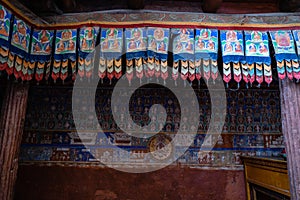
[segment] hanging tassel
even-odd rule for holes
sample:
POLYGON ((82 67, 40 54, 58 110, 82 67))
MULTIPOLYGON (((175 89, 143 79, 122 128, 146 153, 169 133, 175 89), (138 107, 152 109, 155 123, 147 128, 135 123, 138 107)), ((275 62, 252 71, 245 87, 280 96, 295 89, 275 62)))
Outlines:
POLYGON ((160 61, 157 59, 155 59, 155 76, 157 79, 157 84, 159 81, 159 79, 158 79, 161 75, 161 68, 160 61))
POLYGON ((103 82, 103 80, 106 76, 107 67, 106 64, 106 60, 104 58, 100 58, 99 63, 99 67, 98 71, 99 79, 100 77, 102 84, 103 82))
POLYGON ((29 63, 27 60, 23 60, 23 66, 21 72, 21 79, 22 81, 26 81, 28 79, 28 75, 29 63))
MULTIPOLYGON (((94 67, 93 58, 89 57, 87 57, 84 61, 85 74, 86 78, 89 78, 87 79, 91 78, 91 75, 92 77, 94 67)), ((79 73, 79 68, 78 70, 78 75, 79 73)))
POLYGON ((110 82, 111 85, 112 82, 113 77, 114 79, 114 61, 113 59, 111 60, 107 60, 107 76, 110 82))
POLYGON ((85 74, 85 65, 86 59, 83 58, 79 56, 78 59, 78 74, 80 78, 83 78, 85 74))
POLYGON ((233 63, 233 67, 234 79, 237 83, 240 83, 242 79, 242 75, 241 70, 240 63, 233 63))
POLYGON ((53 64, 52 74, 51 76, 54 81, 55 84, 56 82, 56 81, 60 76, 60 71, 62 63, 61 61, 55 60, 53 64))
POLYGON ((294 76, 293 78, 293 69, 291 60, 287 60, 285 61, 286 65, 286 69, 287 75, 290 80, 293 80, 294 76))
POLYGON ((246 63, 242 63, 242 74, 244 82, 248 85, 250 77, 249 78, 248 65, 246 63))
POLYGON ((203 60, 203 64, 204 78, 206 79, 207 85, 210 78, 211 74, 210 69, 210 60, 203 60))
POLYGON ((47 82, 50 76, 51 68, 51 61, 47 62, 45 62, 45 68, 46 70, 45 75, 45 79, 47 82))
POLYGON ((168 68, 167 61, 161 61, 161 76, 164 81, 164 85, 166 85, 166 81, 169 75, 168 72, 168 68))
POLYGON ((68 63, 69 63, 68 59, 64 60, 63 60, 61 64, 60 77, 60 79, 64 82, 68 75, 68 63))
POLYGON ((43 79, 44 71, 46 63, 45 62, 43 63, 37 62, 37 67, 35 75, 35 80, 36 78, 37 82, 39 82, 43 79))
POLYGON ((279 79, 283 80, 286 76, 285 70, 284 61, 277 61, 277 67, 278 75, 279 79))
POLYGON ((76 61, 74 60, 70 60, 71 69, 72 75, 72 80, 75 81, 76 80, 77 72, 76 65, 76 61))
POLYGON ((143 66, 145 77, 147 78, 147 82, 149 83, 149 79, 148 68, 148 59, 143 58, 143 66))
POLYGON ((135 63, 136 73, 137 78, 141 79, 140 80, 140 85, 142 81, 141 81, 143 77, 144 73, 143 72, 143 59, 141 58, 137 59, 135 59, 135 63))
POLYGON ((146 63, 148 63, 148 67, 147 74, 148 74, 150 78, 154 76, 155 72, 154 57, 150 58, 148 58, 148 62, 146 63))
POLYGON ((121 59, 116 59, 115 62, 115 77, 116 79, 120 79, 122 76, 122 59, 120 58, 121 59))
POLYGON ((195 65, 193 61, 189 61, 189 79, 192 83, 194 81, 196 77, 194 76, 196 76, 195 73, 195 65))
POLYGON ((219 74, 218 69, 218 65, 217 60, 211 60, 211 76, 213 80, 214 84, 215 82, 215 81, 218 77, 218 72, 219 74))
POLYGON ((201 71, 201 60, 196 60, 195 63, 195 67, 196 79, 199 81, 200 80, 202 76, 201 71))
POLYGON ((175 82, 175 86, 177 86, 177 81, 179 74, 178 72, 179 68, 179 62, 178 61, 173 63, 172 73, 172 77, 175 82))
POLYGON ((7 66, 8 68, 7 63, 8 59, 9 51, 10 50, 6 49, 0 47, 0 71, 6 70, 7 66))
POLYGON ((228 83, 230 82, 231 78, 232 74, 231 76, 231 72, 230 63, 226 64, 227 63, 223 63, 223 79, 227 86, 228 88, 228 83))
POLYGON ((202 76, 201 73, 201 60, 196 60, 195 63, 195 68, 196 78, 198 81, 198 87, 200 87, 200 82, 201 84, 200 80, 202 76))
POLYGON ((298 83, 300 79, 300 69, 298 60, 292 60, 293 72, 294 77, 297 81, 298 83))
POLYGON ((131 86, 131 82, 133 78, 133 60, 126 60, 126 76, 129 82, 129 86, 131 86))
POLYGON ((265 81, 268 85, 269 86, 273 79, 272 78, 272 72, 271 65, 264 64, 263 66, 264 70, 264 77, 265 81))
POLYGON ((15 56, 14 54, 10 52, 8 58, 7 66, 6 71, 8 75, 8 76, 12 75, 14 71, 15 61, 15 56))
POLYGON ((29 62, 28 60, 28 68, 27 81, 29 81, 33 79, 34 73, 36 67, 36 63, 34 62, 29 62))
POLYGON ((260 86, 263 81, 263 65, 261 64, 256 63, 256 80, 258 83, 259 84, 258 87, 260 87, 260 86))
POLYGON ((187 80, 188 76, 188 61, 186 61, 182 60, 181 63, 181 76, 182 80, 185 80, 183 81, 187 80))
POLYGON ((14 71, 14 75, 16 79, 22 78, 21 77, 22 75, 22 71, 21 73, 23 64, 23 58, 22 58, 18 56, 16 56, 14 71))
POLYGON ((252 64, 248 64, 248 68, 249 78, 250 86, 252 87, 253 84, 256 78, 255 75, 255 65, 253 62, 252 64))

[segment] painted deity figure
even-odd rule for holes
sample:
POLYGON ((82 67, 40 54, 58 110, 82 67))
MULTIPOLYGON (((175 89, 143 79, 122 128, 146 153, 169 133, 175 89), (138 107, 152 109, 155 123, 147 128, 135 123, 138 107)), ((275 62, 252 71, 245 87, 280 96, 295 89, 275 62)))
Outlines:
POLYGON ((178 40, 175 48, 177 52, 180 52, 182 49, 182 45, 180 41, 181 40, 178 40))
POLYGON ((187 45, 186 46, 186 50, 188 51, 192 51, 193 49, 193 43, 192 45, 191 41, 188 41, 187 45))
POLYGON ((208 49, 211 50, 215 50, 215 45, 213 41, 211 40, 209 40, 208 45, 208 49))
POLYGON ((1 23, 0 28, 0 34, 6 36, 10 35, 9 34, 7 28, 5 24, 5 12, 2 8, 0 11, 0 25, 1 23))
POLYGON ((71 41, 70 39, 68 49, 69 51, 73 51, 75 48, 75 44, 72 39, 71 41))
POLYGON ((227 42, 225 45, 225 52, 232 52, 233 50, 233 48, 230 42, 227 42))
POLYGON ((154 32, 154 36, 157 40, 161 40, 164 36, 164 33, 162 29, 160 28, 156 29, 154 32))
POLYGON ((149 46, 149 48, 154 49, 156 49, 157 45, 156 47, 156 42, 154 38, 153 38, 150 43, 149 46))
POLYGON ((133 35, 135 40, 138 40, 141 36, 141 34, 139 30, 137 29, 135 29, 133 35))
POLYGON ((109 43, 108 39, 105 39, 102 44, 102 49, 105 50, 109 49, 109 43))
POLYGON ((87 41, 86 38, 83 38, 81 48, 84 50, 88 49, 87 41))
POLYGON ((41 49, 38 43, 36 42, 34 46, 35 53, 36 52, 40 52, 41 50, 41 49))
POLYGON ((147 46, 146 45, 143 39, 141 38, 139 41, 139 48, 143 49, 147 46))
POLYGON ((256 31, 254 31, 253 39, 257 41, 261 40, 261 35, 256 31))
POLYGON ((108 37, 113 38, 115 38, 115 28, 110 28, 108 31, 108 37))
POLYGON ((238 42, 236 42, 235 47, 235 52, 242 52, 242 47, 240 43, 238 42))
POLYGON ((128 48, 132 50, 135 49, 136 49, 136 45, 134 40, 132 38, 129 43, 129 47, 128 48))
POLYGON ((49 37, 47 35, 47 31, 46 30, 42 30, 41 34, 40 39, 42 43, 45 43, 49 41, 49 37))
POLYGON ((204 38, 208 38, 209 36, 208 31, 206 30, 204 30, 202 34, 203 39, 204 38))
POLYGON ((265 44, 264 43, 260 43, 259 49, 260 53, 267 53, 268 51, 268 50, 265 44))
POLYGON ((161 40, 158 50, 161 51, 165 51, 166 50, 165 45, 166 44, 162 41, 161 40))
POLYGON ((188 34, 189 34, 187 29, 183 28, 185 29, 181 29, 180 38, 181 41, 186 41, 188 38, 188 34))
POLYGON ((285 47, 289 47, 291 42, 290 39, 289 35, 286 31, 284 34, 280 34, 276 33, 275 36, 276 41, 279 46, 285 47))
POLYGON ((117 39, 115 39, 113 43, 113 49, 118 50, 119 48, 119 43, 117 39))
POLYGON ((200 50, 203 50, 205 47, 205 45, 202 39, 199 38, 197 45, 200 50))
POLYGON ((257 51, 256 47, 252 42, 249 47, 249 52, 254 53, 257 51))
POLYGON ((229 41, 236 41, 237 39, 237 35, 235 31, 228 31, 226 35, 226 40, 229 41))
POLYGON ((65 45, 63 41, 61 40, 58 45, 57 50, 59 52, 60 52, 64 51, 65 47, 65 45))
POLYGON ((87 35, 87 39, 92 39, 93 37, 93 31, 91 27, 89 27, 86 29, 87 35))

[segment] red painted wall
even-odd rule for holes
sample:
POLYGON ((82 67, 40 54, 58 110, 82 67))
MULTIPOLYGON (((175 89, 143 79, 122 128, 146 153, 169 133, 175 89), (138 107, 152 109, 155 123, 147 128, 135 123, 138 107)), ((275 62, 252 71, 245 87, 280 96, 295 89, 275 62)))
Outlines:
POLYGON ((107 199, 130 200, 185 200, 245 200, 244 175, 242 171, 207 170, 176 167, 170 167, 154 172, 142 174, 133 174, 125 173, 106 168, 53 167, 23 166, 19 168, 18 180, 16 186, 15 199, 30 200, 58 200, 62 199, 83 200, 98 200, 107 199))

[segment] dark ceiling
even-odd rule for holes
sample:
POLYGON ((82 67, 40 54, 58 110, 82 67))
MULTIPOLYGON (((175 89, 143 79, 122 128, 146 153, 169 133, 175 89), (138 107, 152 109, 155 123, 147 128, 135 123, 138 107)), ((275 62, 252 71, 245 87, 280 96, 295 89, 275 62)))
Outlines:
POLYGON ((282 11, 283 12, 295 12, 300 6, 297 0, 187 0, 183 1, 173 0, 18 0, 35 13, 40 16, 59 15, 57 14, 70 13, 85 12, 100 11, 116 9, 142 9, 153 10, 170 11, 193 12, 206 12, 229 13, 269 13, 282 11))

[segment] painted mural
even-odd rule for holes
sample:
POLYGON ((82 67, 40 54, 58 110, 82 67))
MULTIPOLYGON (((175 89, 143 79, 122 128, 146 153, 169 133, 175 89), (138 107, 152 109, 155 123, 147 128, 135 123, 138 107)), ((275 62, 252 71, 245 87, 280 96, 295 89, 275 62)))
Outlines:
MULTIPOLYGON (((284 147, 284 139, 281 132, 281 118, 279 92, 278 88, 270 89, 241 89, 237 91, 227 90, 227 115, 222 135, 208 140, 204 144, 204 140, 210 121, 211 106, 209 93, 207 89, 194 89, 200 105, 200 115, 198 128, 191 126, 185 118, 180 125, 180 108, 177 99, 169 90, 162 88, 154 88, 150 90, 141 88, 133 95, 129 108, 133 121, 140 125, 148 124, 150 120, 157 120, 161 115, 154 110, 153 119, 148 116, 150 106, 158 103, 164 106, 167 112, 166 123, 154 123, 151 128, 152 131, 161 131, 170 138, 181 126, 187 133, 192 130, 198 130, 198 133, 188 151, 173 164, 179 164, 203 167, 212 167, 226 169, 238 169, 242 167, 239 155, 262 156, 278 156, 284 147), (200 148, 205 151, 205 146, 213 140, 218 140, 211 153, 208 149, 206 154, 200 153, 200 148)), ((96 112, 100 126, 105 130, 104 134, 95 132, 97 125, 92 123, 88 118, 76 128, 83 131, 84 135, 80 139, 76 131, 71 110, 72 106, 72 88, 65 87, 61 88, 39 87, 32 87, 30 91, 28 109, 25 124, 25 130, 22 143, 20 158, 21 162, 40 161, 58 161, 85 162, 89 163, 97 161, 91 154, 98 155, 104 159, 111 156, 116 160, 121 159, 136 162, 154 158, 145 157, 144 154, 150 151, 152 138, 135 138, 123 133, 120 128, 128 126, 126 117, 120 113, 121 124, 116 125, 110 110, 115 109, 110 106, 112 88, 98 88, 96 95, 96 112), (107 145, 109 144, 116 145, 128 150, 128 155, 114 155, 107 145), (139 152, 140 157, 131 157, 129 152, 139 152), (85 148, 82 144, 82 140, 89 145, 85 148)), ((82 113, 90 113, 89 109, 83 106, 82 113)), ((180 144, 173 151, 174 155, 181 148, 180 144)), ((87 91, 83 89, 80 94, 85 96, 87 91)), ((124 88, 125 93, 128 88, 124 88)))

